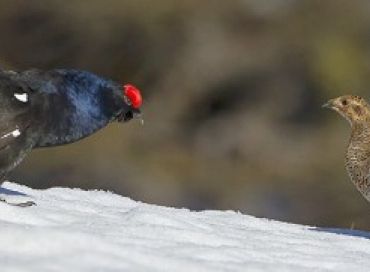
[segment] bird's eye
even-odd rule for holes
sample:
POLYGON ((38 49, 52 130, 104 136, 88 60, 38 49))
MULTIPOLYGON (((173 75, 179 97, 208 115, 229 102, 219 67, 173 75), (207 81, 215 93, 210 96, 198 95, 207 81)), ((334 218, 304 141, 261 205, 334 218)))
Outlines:
POLYGON ((345 99, 343 100, 342 101, 342 105, 345 106, 348 104, 348 103, 346 99, 345 99))

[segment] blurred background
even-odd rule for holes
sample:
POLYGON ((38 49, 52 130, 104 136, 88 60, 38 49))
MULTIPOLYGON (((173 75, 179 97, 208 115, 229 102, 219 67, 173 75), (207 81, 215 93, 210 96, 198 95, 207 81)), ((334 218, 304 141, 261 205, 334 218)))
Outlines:
POLYGON ((256 0, 212 1, 130 0, 26 1, 0 0, 0 64, 5 69, 23 70, 34 67, 43 69, 62 68, 84 69, 121 82, 131 82, 141 88, 146 102, 143 106, 145 126, 135 121, 125 124, 113 124, 89 138, 69 146, 34 151, 13 174, 12 181, 37 188, 61 186, 109 190, 143 202, 194 209, 231 209, 261 217, 320 226, 351 227, 370 230, 370 204, 365 201, 350 182, 344 167, 344 152, 349 136, 349 125, 335 113, 321 109, 321 105, 330 98, 349 93, 370 97, 370 1, 319 0, 284 0, 264 1, 256 0))

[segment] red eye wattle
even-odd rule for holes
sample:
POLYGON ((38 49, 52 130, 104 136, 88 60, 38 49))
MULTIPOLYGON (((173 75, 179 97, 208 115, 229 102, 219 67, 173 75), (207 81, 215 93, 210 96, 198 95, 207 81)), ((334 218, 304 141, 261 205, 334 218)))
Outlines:
POLYGON ((123 86, 124 88, 124 95, 128 98, 131 103, 132 107, 136 109, 139 109, 142 104, 142 96, 140 90, 134 86, 130 84, 127 84, 123 86))

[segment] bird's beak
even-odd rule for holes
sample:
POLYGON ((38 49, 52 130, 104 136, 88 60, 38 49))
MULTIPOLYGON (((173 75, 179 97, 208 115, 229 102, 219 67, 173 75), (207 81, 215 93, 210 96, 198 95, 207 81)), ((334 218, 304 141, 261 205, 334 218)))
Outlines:
POLYGON ((135 111, 133 114, 133 118, 139 120, 140 124, 143 125, 144 125, 144 121, 143 114, 139 111, 135 111))
POLYGON ((142 125, 143 123, 144 125, 144 120, 141 111, 137 109, 132 109, 124 113, 119 116, 118 117, 118 121, 121 122, 125 122, 129 121, 133 119, 138 119, 142 125))
POLYGON ((322 108, 326 108, 333 109, 335 105, 334 100, 332 99, 326 102, 326 103, 322 105, 322 108))

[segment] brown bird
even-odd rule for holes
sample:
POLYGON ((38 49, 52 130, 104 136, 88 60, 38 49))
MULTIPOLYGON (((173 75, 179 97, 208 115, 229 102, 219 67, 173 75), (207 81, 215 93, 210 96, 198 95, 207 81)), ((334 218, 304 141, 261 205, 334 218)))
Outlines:
POLYGON ((351 134, 345 157, 345 165, 350 178, 356 187, 367 200, 370 201, 370 106, 362 97, 351 95, 345 95, 328 101, 323 107, 329 108, 337 112, 350 122, 351 128, 351 134))

